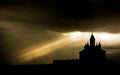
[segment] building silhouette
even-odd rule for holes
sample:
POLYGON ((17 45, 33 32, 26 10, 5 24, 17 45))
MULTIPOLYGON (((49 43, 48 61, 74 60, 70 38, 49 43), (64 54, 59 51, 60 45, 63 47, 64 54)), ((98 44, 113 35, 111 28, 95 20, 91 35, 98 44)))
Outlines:
POLYGON ((106 58, 106 51, 102 49, 101 48, 101 44, 100 43, 97 45, 95 45, 95 39, 93 33, 90 38, 90 45, 87 43, 84 47, 84 48, 80 53, 79 51, 80 60, 83 62, 104 62, 106 58))
POLYGON ((92 32, 90 39, 90 43, 87 42, 87 45, 86 43, 83 50, 79 52, 79 59, 65 60, 55 60, 54 59, 53 64, 74 64, 87 63, 104 63, 106 60, 106 51, 101 48, 101 44, 99 43, 97 46, 95 43, 95 38, 93 34, 92 32))

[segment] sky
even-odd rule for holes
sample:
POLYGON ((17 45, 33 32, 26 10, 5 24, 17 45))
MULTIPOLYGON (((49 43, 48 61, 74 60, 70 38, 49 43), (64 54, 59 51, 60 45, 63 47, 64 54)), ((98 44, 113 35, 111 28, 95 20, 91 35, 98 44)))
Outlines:
POLYGON ((3 0, 5 1, 0 1, 0 37, 1 57, 3 57, 12 64, 23 64, 21 63, 30 64, 43 64, 50 63, 53 61, 51 60, 60 59, 77 59, 78 57, 78 52, 84 48, 84 44, 88 41, 91 34, 91 31, 93 31, 97 41, 97 43, 100 41, 104 49, 108 50, 108 58, 111 60, 118 60, 120 57, 120 51, 119 53, 120 47, 120 20, 119 22, 120 16, 120 8, 119 1, 117 0, 64 0, 13 0, 3 0), (74 32, 76 32, 80 34, 79 38, 70 38, 74 32), (63 35, 66 34, 68 35, 63 35), (77 40, 72 40, 75 39, 77 40))

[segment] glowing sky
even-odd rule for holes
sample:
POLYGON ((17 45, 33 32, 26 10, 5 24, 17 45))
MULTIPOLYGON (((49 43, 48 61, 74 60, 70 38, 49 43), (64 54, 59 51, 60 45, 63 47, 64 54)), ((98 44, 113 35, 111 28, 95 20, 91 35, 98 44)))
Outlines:
POLYGON ((69 0, 71 1, 65 0, 19 0, 21 1, 15 0, 5 0, 1 2, 0 3, 0 46, 1 50, 0 51, 0 55, 9 59, 9 61, 13 64, 20 64, 24 63, 29 64, 51 63, 53 61, 51 60, 60 59, 74 59, 78 58, 78 52, 83 49, 85 43, 89 42, 90 35, 92 30, 96 39, 96 44, 101 43, 103 49, 107 50, 108 54, 108 56, 111 60, 114 57, 120 58, 120 13, 119 15, 120 6, 118 0, 107 0, 108 1, 102 0, 69 0))

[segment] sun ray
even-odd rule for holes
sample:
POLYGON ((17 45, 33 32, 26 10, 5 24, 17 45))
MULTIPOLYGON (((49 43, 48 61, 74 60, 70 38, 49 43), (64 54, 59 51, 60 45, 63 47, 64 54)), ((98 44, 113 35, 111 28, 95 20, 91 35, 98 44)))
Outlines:
POLYGON ((18 64, 21 64, 32 60, 45 55, 57 49, 69 44, 70 42, 68 37, 64 38, 63 38, 53 42, 49 43, 48 44, 41 47, 38 47, 40 46, 33 48, 35 49, 30 48, 32 49, 28 48, 31 50, 25 50, 27 49, 18 52, 14 55, 18 56, 16 58, 15 56, 13 61, 18 64))

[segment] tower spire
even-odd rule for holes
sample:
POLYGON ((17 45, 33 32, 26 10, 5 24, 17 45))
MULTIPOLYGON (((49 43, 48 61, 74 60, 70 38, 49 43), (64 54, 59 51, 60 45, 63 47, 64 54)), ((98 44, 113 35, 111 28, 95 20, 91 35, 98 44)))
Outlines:
POLYGON ((95 46, 95 39, 93 33, 93 31, 90 38, 90 46, 93 47, 95 46))
POLYGON ((99 46, 101 49, 101 43, 99 41, 99 46))

